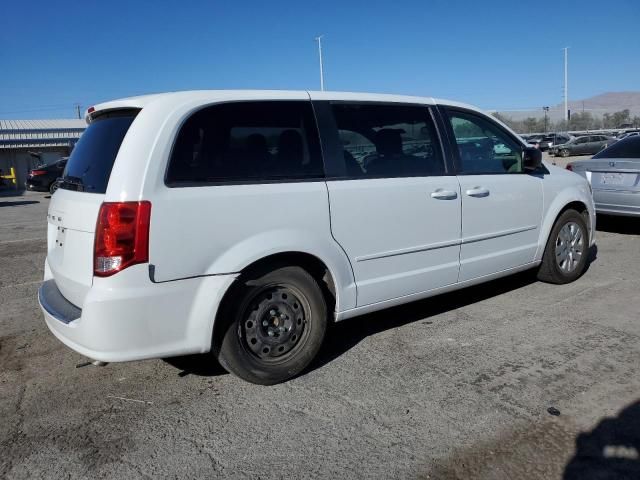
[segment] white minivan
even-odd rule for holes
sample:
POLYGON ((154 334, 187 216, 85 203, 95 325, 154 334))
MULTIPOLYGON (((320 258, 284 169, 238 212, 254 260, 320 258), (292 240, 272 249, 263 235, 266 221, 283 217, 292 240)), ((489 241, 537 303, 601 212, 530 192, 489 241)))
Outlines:
POLYGON ((535 267, 541 280, 557 283, 571 282, 583 274, 594 238, 595 214, 589 183, 579 175, 541 162, 541 154, 497 120, 468 105, 428 98, 368 94, 294 91, 192 91, 134 97, 100 104, 87 110, 88 126, 72 153, 48 211, 48 248, 44 281, 37 295, 48 327, 65 345, 95 360, 115 362, 213 351, 223 367, 247 381, 267 385, 299 375, 319 351, 329 323, 475 284, 535 267))

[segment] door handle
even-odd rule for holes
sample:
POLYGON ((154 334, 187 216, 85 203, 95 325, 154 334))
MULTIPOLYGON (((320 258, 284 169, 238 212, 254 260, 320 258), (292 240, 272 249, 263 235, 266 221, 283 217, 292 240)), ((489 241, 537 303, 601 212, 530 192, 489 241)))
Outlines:
POLYGON ((487 188, 481 187, 475 187, 473 188, 465 191, 466 195, 473 197, 484 197, 489 196, 490 192, 487 188))
POLYGON ((457 192, 448 190, 438 189, 430 194, 433 199, 446 200, 456 199, 457 197, 457 192))

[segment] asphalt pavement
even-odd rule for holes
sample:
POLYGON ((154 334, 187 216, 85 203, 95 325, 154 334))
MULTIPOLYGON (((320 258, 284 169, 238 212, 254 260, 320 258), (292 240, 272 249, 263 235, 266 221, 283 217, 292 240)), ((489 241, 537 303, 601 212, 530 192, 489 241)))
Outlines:
POLYGON ((63 346, 46 328, 35 299, 46 253, 46 216, 48 194, 0 197, 0 479, 57 478, 202 478, 533 479, 588 478, 584 473, 638 466, 640 448, 640 222, 630 219, 598 218, 597 246, 588 272, 574 284, 559 286, 540 283, 527 273, 335 324, 320 357, 304 375, 273 388, 251 385, 225 373, 209 355, 75 368, 87 359, 63 346))

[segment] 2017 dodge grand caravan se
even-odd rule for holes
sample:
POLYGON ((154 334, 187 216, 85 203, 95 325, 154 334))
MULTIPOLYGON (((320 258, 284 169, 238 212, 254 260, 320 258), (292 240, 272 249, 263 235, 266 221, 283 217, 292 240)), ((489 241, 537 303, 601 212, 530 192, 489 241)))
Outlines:
POLYGON ((472 285, 535 267, 541 280, 557 283, 572 282, 584 272, 590 246, 594 243, 595 215, 589 183, 577 174, 541 162, 540 152, 528 146, 504 124, 468 105, 426 98, 350 93, 263 91, 194 91, 127 98, 97 105, 87 110, 88 127, 75 148, 48 211, 48 252, 39 300, 48 327, 63 343, 94 360, 113 362, 213 351, 223 367, 251 383, 274 384, 298 375, 316 355, 323 341, 328 323, 472 285))

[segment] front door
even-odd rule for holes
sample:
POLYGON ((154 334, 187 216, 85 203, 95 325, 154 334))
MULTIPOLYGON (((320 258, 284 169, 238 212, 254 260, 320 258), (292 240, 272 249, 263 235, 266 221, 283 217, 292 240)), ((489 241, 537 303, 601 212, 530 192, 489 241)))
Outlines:
POLYGON ((581 155, 589 153, 590 145, 590 137, 586 136, 575 139, 574 146, 571 153, 575 155, 581 155))
POLYGON ((543 207, 542 179, 540 175, 524 173, 522 162, 523 145, 508 132, 492 120, 481 115, 460 110, 448 110, 448 117, 456 142, 459 156, 458 177, 461 187, 462 209, 462 241, 460 258, 461 264, 459 281, 464 281, 503 271, 533 262, 538 247, 543 207))

